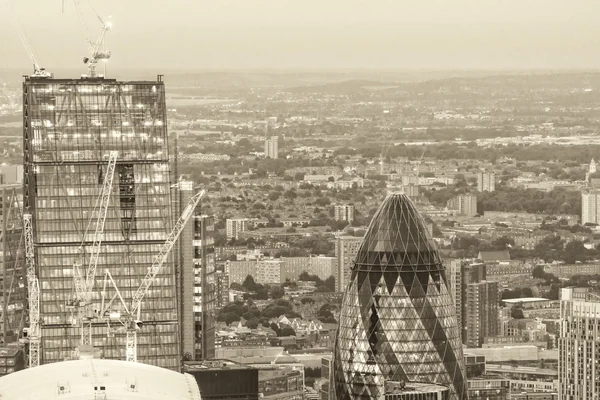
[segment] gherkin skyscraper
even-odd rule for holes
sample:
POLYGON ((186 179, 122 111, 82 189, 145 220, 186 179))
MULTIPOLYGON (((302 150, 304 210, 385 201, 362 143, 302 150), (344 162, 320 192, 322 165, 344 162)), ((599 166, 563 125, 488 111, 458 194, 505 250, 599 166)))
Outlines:
POLYGON ((466 378, 459 330, 444 267, 435 245, 422 218, 409 198, 404 195, 393 194, 387 197, 374 216, 358 252, 343 301, 334 352, 334 382, 337 399, 380 399, 385 395, 385 381, 397 381, 441 384, 449 387, 451 400, 467 400, 466 378))

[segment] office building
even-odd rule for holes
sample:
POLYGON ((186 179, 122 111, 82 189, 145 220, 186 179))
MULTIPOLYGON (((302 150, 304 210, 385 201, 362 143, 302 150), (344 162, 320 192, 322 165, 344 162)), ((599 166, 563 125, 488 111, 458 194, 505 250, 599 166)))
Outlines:
MULTIPOLYGON (((25 368, 25 358, 26 356, 22 348, 18 348, 16 344, 13 344, 8 347, 4 347, 0 348, 0 378, 6 375, 14 373, 21 370, 25 368)), ((0 396, 2 393, 0 390, 0 396)), ((0 387, 2 386, 0 383, 0 387)))
POLYGON ((499 297, 498 282, 488 281, 479 281, 481 282, 470 283, 466 285, 466 312, 463 316, 465 319, 465 344, 469 347, 481 347, 485 337, 498 335, 498 307, 499 297))
POLYGON ((600 224, 600 190, 589 190, 582 192, 582 202, 581 219, 581 223, 584 225, 588 223, 595 224, 600 224))
MULTIPOLYGON (((92 246, 96 214, 93 210, 101 190, 110 152, 118 152, 111 199, 108 206, 101 252, 97 263, 95 288, 90 309, 99 309, 103 270, 110 271, 126 304, 132 304, 132 295, 137 291, 153 260, 162 247, 173 225, 171 186, 164 83, 160 75, 156 81, 119 81, 112 79, 59 79, 26 77, 23 86, 24 209, 31 213, 40 292, 40 317, 44 322, 42 326, 41 358, 43 363, 53 363, 69 358, 80 342, 81 336, 72 312, 64 306, 73 300, 73 265, 78 262, 87 267, 92 246)), ((137 332, 137 361, 178 370, 181 352, 178 320, 177 287, 172 257, 168 257, 143 299, 140 317, 144 327, 137 332)), ((125 334, 120 332, 108 336, 106 323, 94 326, 92 342, 106 359, 125 359, 125 334)), ((116 309, 122 305, 114 301, 111 306, 116 309)))
POLYGON ((246 231, 249 227, 250 222, 248 218, 235 218, 231 219, 226 219, 226 237, 228 240, 233 239, 239 239, 239 233, 246 231))
POLYGON ((263 400, 304 400, 304 382, 303 369, 299 370, 294 368, 273 365, 272 367, 266 368, 259 368, 258 383, 259 398, 263 400))
POLYGON ((468 400, 511 400, 511 383, 510 379, 495 375, 484 375, 480 377, 467 380, 468 394, 468 400))
POLYGON ((223 307, 229 303, 229 285, 230 287, 229 279, 229 275, 222 271, 216 271, 215 276, 215 294, 216 308, 219 309, 223 307))
POLYGON ((449 287, 456 313, 458 325, 461 333, 462 343, 466 344, 468 336, 467 333, 468 308, 467 297, 467 286, 472 283, 476 283, 486 280, 486 264, 464 259, 462 260, 452 260, 449 264, 448 273, 449 281, 449 287))
POLYGON ((428 234, 424 221, 409 198, 402 194, 388 196, 375 214, 358 252, 340 310, 338 331, 334 348, 334 380, 336 400, 363 399, 380 399, 386 394, 385 381, 438 384, 448 387, 450 400, 466 400, 466 379, 463 355, 456 315, 448 285, 445 269, 432 237, 428 234))
POLYGON ((278 139, 279 138, 275 137, 273 138, 269 138, 265 140, 265 147, 264 154, 265 152, 265 157, 273 159, 277 159, 278 157, 278 139))
POLYGON ((340 292, 344 292, 349 281, 352 266, 363 238, 351 236, 337 236, 335 243, 335 252, 337 260, 337 268, 335 276, 336 291, 340 292))
POLYGON ((469 216, 475 216, 477 213, 477 196, 472 194, 466 194, 462 195, 459 195, 449 200, 447 204, 448 211, 453 211, 456 215, 469 216))
POLYGON ((354 220, 354 206, 352 205, 335 205, 334 208, 334 216, 335 220, 340 221, 346 221, 350 223, 354 220))
POLYGON ((201 360, 214 358, 215 346, 215 333, 216 289, 215 276, 216 272, 215 263, 214 238, 214 217, 206 215, 194 215, 193 219, 194 237, 193 245, 194 249, 194 257, 193 261, 194 271, 194 308, 193 306, 195 325, 195 359, 201 360))
POLYGON ((492 172, 485 172, 481 171, 477 175, 478 192, 495 192, 495 174, 492 172))
POLYGON ((422 383, 407 383, 403 381, 398 382, 392 381, 385 381, 385 394, 382 398, 385 400, 448 400, 450 397, 450 392, 448 387, 441 385, 422 383))
POLYGON ((218 360, 206 360, 202 362, 189 362, 184 364, 183 371, 194 377, 200 389, 202 400, 259 400, 258 374, 259 370, 253 367, 241 364, 228 360, 218 360))
POLYGON ((24 259, 24 251, 22 240, 23 222, 21 218, 22 184, 5 184, 0 186, 0 244, 1 248, 0 257, 0 306, 1 326, 0 330, 4 344, 15 343, 20 336, 25 322, 24 313, 27 307, 27 292, 26 271, 24 259))
POLYGON ((562 288, 560 296, 560 321, 559 356, 559 399, 567 400, 596 399, 600 397, 600 298, 585 288, 562 288))

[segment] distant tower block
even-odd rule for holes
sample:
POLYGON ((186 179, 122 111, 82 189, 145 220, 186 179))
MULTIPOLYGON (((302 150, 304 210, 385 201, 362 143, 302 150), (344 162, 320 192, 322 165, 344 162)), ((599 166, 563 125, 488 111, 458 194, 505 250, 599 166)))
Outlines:
POLYGON ((265 142, 265 157, 276 159, 278 158, 278 139, 279 138, 275 137, 274 138, 266 139, 265 142))
POLYGON ((341 400, 368 399, 382 399, 386 393, 386 381, 427 383, 447 386, 450 393, 449 400, 463 400, 467 399, 466 378, 461 342, 453 300, 448 287, 446 272, 433 240, 427 231, 424 220, 406 195, 390 195, 379 208, 373 218, 356 257, 340 311, 338 331, 334 348, 334 372, 335 398, 341 400))

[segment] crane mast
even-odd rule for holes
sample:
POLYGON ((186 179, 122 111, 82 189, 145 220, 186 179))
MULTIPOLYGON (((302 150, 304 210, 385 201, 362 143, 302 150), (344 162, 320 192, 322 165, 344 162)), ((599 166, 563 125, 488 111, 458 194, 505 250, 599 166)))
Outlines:
POLYGON ((126 361, 137 362, 137 332, 141 327, 141 302, 158 274, 186 224, 189 220, 198 204, 206 192, 202 190, 190 198, 187 205, 162 246, 159 252, 154 258, 153 263, 150 267, 140 286, 134 294, 132 298, 131 308, 127 307, 109 271, 105 271, 105 287, 102 293, 102 316, 108 312, 108 308, 117 295, 122 303, 126 314, 121 321, 126 330, 126 361), (109 280, 115 290, 116 294, 106 307, 104 305, 104 298, 106 285, 109 280))
POLYGON ((40 350, 41 336, 39 300, 39 283, 36 275, 35 264, 35 258, 33 237, 32 218, 31 214, 23 214, 23 220, 24 224, 25 252, 26 268, 28 291, 29 317, 29 327, 27 331, 27 336, 29 343, 29 367, 35 367, 40 365, 40 350))
POLYGON ((7 0, 6 5, 13 24, 15 28, 23 46, 28 55, 33 66, 34 72, 30 77, 37 78, 51 78, 54 76, 39 65, 36 58, 28 39, 23 31, 21 26, 8 0, 7 0))
POLYGON ((96 16, 102 25, 101 31, 96 40, 97 41, 92 41, 89 36, 89 31, 83 12, 80 7, 80 0, 73 0, 77 13, 84 30, 85 35, 85 39, 88 45, 88 49, 89 55, 84 57, 83 62, 88 66, 88 73, 87 77, 98 77, 96 70, 97 64, 99 60, 108 60, 111 56, 111 52, 106 50, 101 50, 100 48, 105 42, 105 38, 107 31, 111 29, 112 25, 110 21, 105 22, 96 12, 96 16))
POLYGON ((98 215, 96 221, 93 243, 91 247, 90 257, 87 269, 84 276, 79 269, 79 264, 76 263, 74 269, 74 283, 76 294, 76 298, 74 304, 78 309, 78 322, 81 326, 81 345, 91 345, 93 310, 90 309, 90 304, 92 300, 92 293, 95 281, 95 276, 104 232, 104 228, 113 182, 118 152, 112 151, 109 155, 109 159, 99 199, 98 215))

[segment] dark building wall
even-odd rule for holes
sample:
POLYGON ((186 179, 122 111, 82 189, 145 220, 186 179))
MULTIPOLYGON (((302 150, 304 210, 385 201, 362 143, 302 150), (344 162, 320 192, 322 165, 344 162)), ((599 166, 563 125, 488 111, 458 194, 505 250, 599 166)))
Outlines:
POLYGON ((258 369, 208 369, 200 371, 185 371, 194 376, 199 386, 203 400, 258 400, 258 369))

